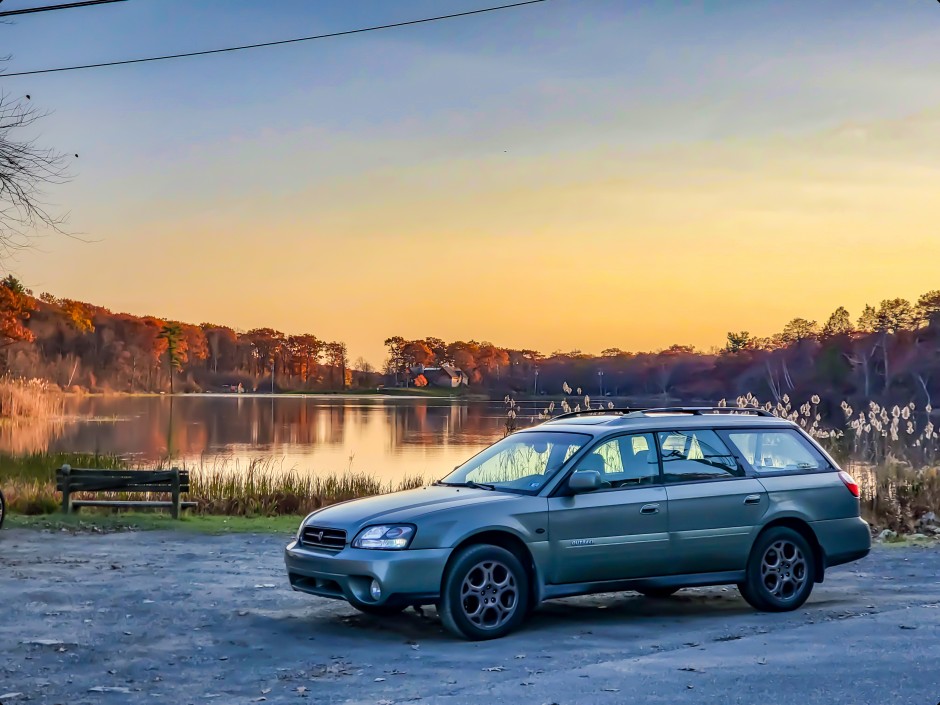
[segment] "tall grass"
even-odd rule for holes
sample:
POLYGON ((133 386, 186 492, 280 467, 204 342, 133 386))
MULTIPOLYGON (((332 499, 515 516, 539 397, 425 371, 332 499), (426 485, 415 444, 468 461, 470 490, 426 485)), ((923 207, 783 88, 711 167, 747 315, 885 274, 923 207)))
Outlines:
POLYGON ((328 505, 354 499, 421 487, 425 483, 422 477, 408 477, 398 482, 384 481, 364 473, 347 472, 342 474, 314 475, 302 474, 295 471, 273 471, 269 461, 253 460, 241 471, 222 466, 196 468, 190 471, 190 488, 189 499, 198 503, 197 511, 201 513, 246 516, 256 515, 269 516, 288 514, 305 514, 328 505))
POLYGON ((64 407, 63 397, 58 392, 58 388, 45 381, 36 379, 24 380, 5 376, 0 378, 0 419, 16 419, 20 418, 41 419, 54 417, 62 414, 64 407))
MULTIPOLYGON (((244 464, 234 461, 216 460, 209 464, 201 463, 188 468, 190 475, 190 491, 184 499, 197 502, 196 513, 235 516, 259 516, 300 515, 338 502, 421 487, 425 481, 419 477, 408 477, 398 482, 386 481, 364 473, 349 472, 325 475, 307 474, 292 470, 282 471, 275 460, 256 459, 244 464)), ((0 456, 0 483, 11 511, 31 515, 53 513, 60 509, 61 495, 55 490, 55 469, 65 463, 78 468, 114 469, 119 468, 154 469, 154 465, 135 465, 115 456, 39 453, 19 458, 0 456)), ((165 499, 167 495, 131 494, 112 492, 92 495, 101 499, 165 499)), ((171 464, 165 461, 156 468, 168 468, 171 464)), ((87 497, 82 492, 72 495, 77 499, 87 497)))

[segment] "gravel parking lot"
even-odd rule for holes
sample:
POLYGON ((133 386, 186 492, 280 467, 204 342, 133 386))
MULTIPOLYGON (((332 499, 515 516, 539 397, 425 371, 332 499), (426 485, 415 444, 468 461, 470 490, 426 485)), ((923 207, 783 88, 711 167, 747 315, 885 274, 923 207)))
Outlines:
POLYGON ((878 547, 861 562, 832 570, 802 610, 783 615, 754 613, 731 588, 685 590, 668 600, 651 600, 629 593, 569 599, 544 605, 521 631, 497 642, 458 642, 444 632, 433 609, 382 620, 361 615, 345 604, 292 592, 286 584, 281 551, 288 538, 256 535, 198 536, 172 532, 79 534, 19 529, 0 532, 0 701, 51 703, 298 703, 474 703, 718 703, 869 703, 935 705, 940 699, 940 549, 936 547, 878 547))

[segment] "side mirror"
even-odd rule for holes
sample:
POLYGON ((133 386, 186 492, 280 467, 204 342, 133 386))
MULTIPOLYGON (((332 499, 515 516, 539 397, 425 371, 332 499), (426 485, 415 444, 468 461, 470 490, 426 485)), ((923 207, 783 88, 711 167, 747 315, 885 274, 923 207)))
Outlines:
POLYGON ((583 493, 597 490, 602 487, 602 480, 599 472, 591 470, 577 471, 572 474, 568 481, 568 488, 574 493, 583 493))

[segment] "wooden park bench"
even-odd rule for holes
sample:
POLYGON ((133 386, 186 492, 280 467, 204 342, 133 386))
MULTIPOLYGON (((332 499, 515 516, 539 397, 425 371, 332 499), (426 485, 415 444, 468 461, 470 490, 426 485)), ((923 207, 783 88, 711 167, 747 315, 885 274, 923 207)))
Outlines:
POLYGON ((181 501, 181 494, 189 492, 189 472, 175 468, 168 470, 109 470, 72 468, 67 464, 56 470, 57 488, 62 494, 62 511, 67 514, 84 507, 141 508, 170 508, 173 518, 179 518, 182 509, 196 506, 197 502, 181 501), (72 499, 71 494, 79 492, 86 493, 103 492, 136 493, 170 493, 170 501, 90 499, 72 499))

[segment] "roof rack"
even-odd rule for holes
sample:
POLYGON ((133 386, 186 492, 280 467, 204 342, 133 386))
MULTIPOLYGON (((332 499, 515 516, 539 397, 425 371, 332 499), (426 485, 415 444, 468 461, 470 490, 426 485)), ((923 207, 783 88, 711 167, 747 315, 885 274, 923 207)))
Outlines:
POLYGON ((596 414, 619 414, 623 415, 645 411, 645 409, 639 408, 616 407, 612 408, 595 408, 566 412, 552 417, 548 420, 555 420, 563 418, 568 418, 596 414))
POLYGON ((763 408, 753 407, 687 407, 678 406, 672 407, 632 408, 623 407, 588 409, 568 412, 551 417, 550 421, 561 419, 590 415, 607 414, 617 414, 624 415, 633 414, 668 413, 698 415, 727 413, 732 414, 752 414, 764 417, 775 417, 772 413, 763 408))
POLYGON ((643 413, 684 413, 694 415, 729 413, 734 414, 742 413, 766 417, 772 417, 775 415, 765 409, 757 407, 737 407, 726 406, 722 407, 672 407, 650 408, 639 410, 643 413))

